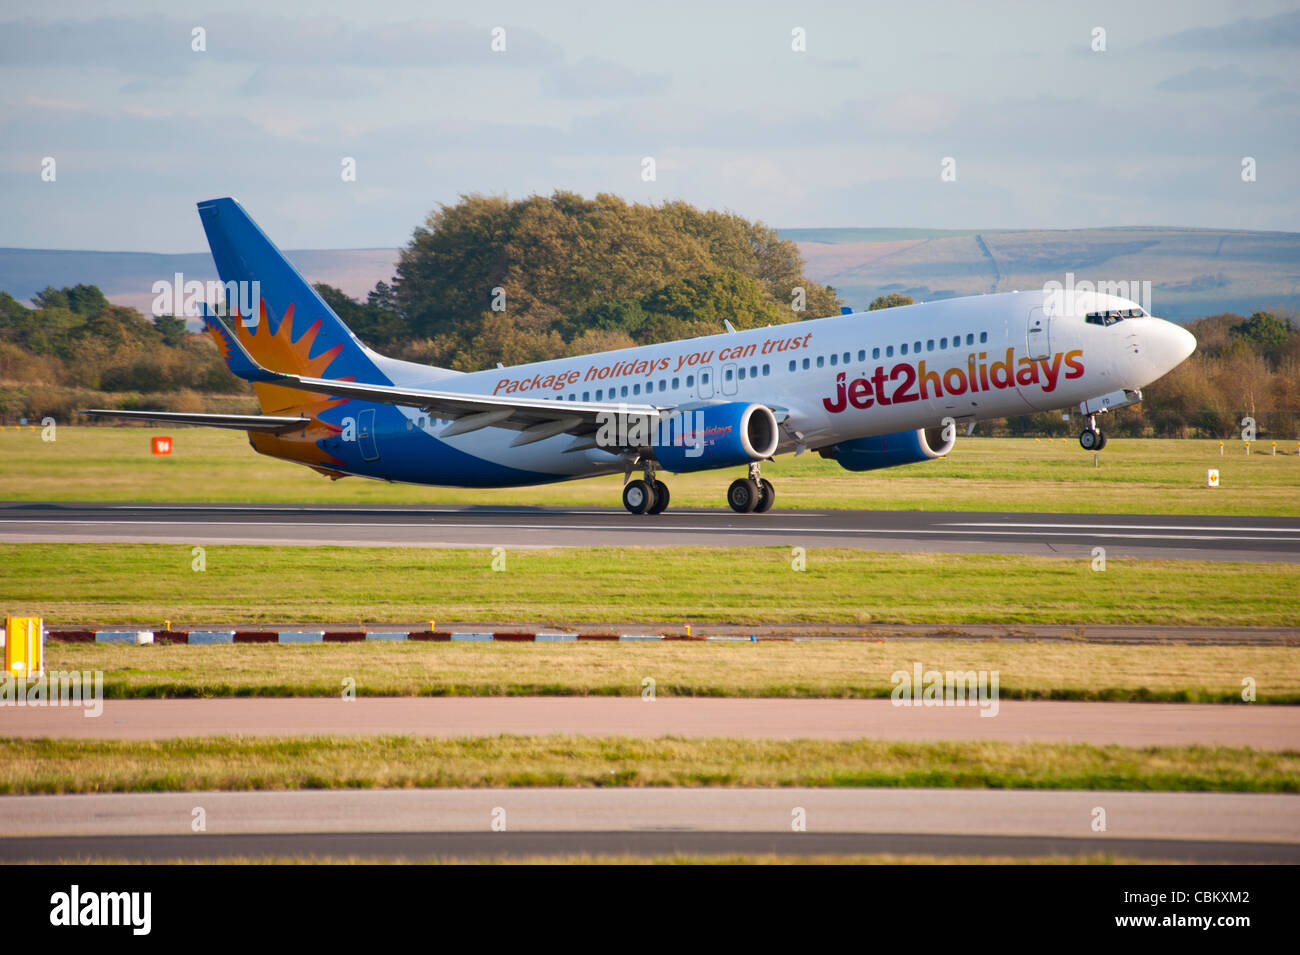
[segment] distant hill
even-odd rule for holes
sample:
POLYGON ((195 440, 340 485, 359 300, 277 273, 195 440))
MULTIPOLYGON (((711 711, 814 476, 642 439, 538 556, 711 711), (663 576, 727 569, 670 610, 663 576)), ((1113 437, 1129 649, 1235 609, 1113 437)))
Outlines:
POLYGON ((808 263, 807 274, 834 286, 851 306, 862 308, 878 295, 893 292, 908 294, 920 301, 997 291, 1040 288, 1048 281, 1066 282, 1066 272, 1074 272, 1075 280, 1151 282, 1151 303, 1156 315, 1181 320, 1227 311, 1245 313, 1277 306, 1300 309, 1300 233, 1260 232, 1174 228, 1137 227, 1058 231, 955 231, 899 229, 782 229, 781 236, 796 240, 808 263))
MULTIPOLYGON (((1040 287, 1073 271, 1076 280, 1151 282, 1154 313, 1180 321, 1225 311, 1244 313, 1279 306, 1300 310, 1300 233, 1135 227, 1079 230, 958 230, 845 228, 779 230, 782 237, 796 241, 808 263, 807 276, 835 287, 849 304, 862 309, 877 295, 899 291, 920 300, 1040 287)), ((63 287, 83 283, 98 285, 112 302, 150 311, 153 283, 182 271, 186 279, 216 280, 208 253, 175 254, 0 249, 0 288, 25 301, 45 286, 63 287)), ((294 250, 285 253, 310 281, 324 281, 361 300, 378 281, 391 279, 400 249, 294 250)))
MULTIPOLYGON (((216 281, 217 276, 210 253, 168 254, 84 251, 35 250, 0 248, 0 288, 25 303, 37 292, 48 286, 59 288, 82 283, 98 285, 112 303, 134 307, 149 315, 154 298, 153 283, 160 280, 173 281, 176 272, 183 273, 185 280, 216 281)), ((289 250, 285 254, 310 282, 326 282, 361 300, 379 280, 390 281, 400 249, 366 249, 362 250, 289 250)))

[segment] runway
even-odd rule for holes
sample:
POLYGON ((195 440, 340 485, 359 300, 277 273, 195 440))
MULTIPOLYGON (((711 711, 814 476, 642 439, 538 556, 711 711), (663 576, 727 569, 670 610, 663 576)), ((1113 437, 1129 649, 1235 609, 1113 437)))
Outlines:
POLYGON ((1103 853, 1184 861, 1300 862, 1300 796, 1275 794, 919 789, 542 788, 254 792, 206 792, 0 797, 0 862, 98 857, 152 859, 282 855, 358 856, 374 858, 485 857, 591 853, 670 854, 675 852, 818 853, 901 853, 1031 855, 1103 853), (1105 831, 1093 830, 1098 808, 1105 811, 1105 831), (194 832, 197 810, 205 830, 194 832), (807 831, 792 829, 797 818, 807 831))
POLYGON ((739 515, 727 510, 673 509, 659 516, 635 517, 618 508, 456 508, 171 504, 10 504, 0 505, 0 541, 139 542, 197 545, 252 544, 438 547, 493 547, 505 542, 515 547, 592 546, 735 546, 764 545, 971 553, 1002 553, 1076 557, 1090 556, 1092 547, 1105 546, 1110 557, 1203 559, 1300 562, 1300 521, 1296 518, 899 511, 778 510, 764 514, 739 515))
POLYGON ((901 707, 888 700, 792 699, 739 699, 564 697, 360 698, 354 700, 310 698, 242 698, 105 701, 99 718, 75 707, 0 707, 0 736, 135 740, 218 735, 423 735, 443 737, 492 736, 497 734, 659 737, 789 739, 975 740, 1069 742, 1134 746, 1198 744, 1251 747, 1262 750, 1294 749, 1300 739, 1300 706, 1029 701, 1002 700, 991 718, 979 706, 901 707))

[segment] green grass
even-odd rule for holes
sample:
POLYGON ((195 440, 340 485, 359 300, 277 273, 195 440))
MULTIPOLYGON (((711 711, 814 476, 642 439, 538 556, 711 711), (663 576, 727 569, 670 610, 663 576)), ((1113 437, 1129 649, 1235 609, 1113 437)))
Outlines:
POLYGON ((422 737, 192 738, 149 742, 92 740, 0 739, 0 794, 448 787, 905 787, 1260 792, 1300 793, 1300 751, 1262 753, 1246 748, 1189 746, 1133 747, 1072 744, 969 742, 898 743, 882 741, 768 740, 539 736, 501 736, 486 738, 435 739, 422 737))
POLYGON ((46 657, 49 669, 103 671, 105 695, 112 698, 244 696, 338 696, 345 679, 352 678, 357 694, 369 696, 637 696, 647 675, 656 681, 656 694, 666 697, 880 698, 893 691, 892 674, 921 662, 926 669, 1000 671, 1000 698, 1241 703, 1241 680, 1248 675, 1258 682, 1258 703, 1300 703, 1300 648, 1241 646, 1122 646, 1102 644, 891 640, 880 644, 834 641, 812 643, 512 644, 328 644, 324 645, 134 646, 98 644, 49 644, 46 657))
MULTIPOLYGON (((1300 515, 1300 465, 1295 444, 1283 442, 1274 458, 1267 442, 1256 443, 1248 456, 1239 442, 1229 442, 1221 458, 1217 442, 1112 438, 1094 470, 1092 457, 1073 440, 959 438, 956 450, 945 459, 863 474, 854 474, 817 455, 786 456, 764 467, 778 489, 777 507, 1115 513, 1300 515), (1220 469, 1221 488, 1205 488, 1207 468, 1220 469)), ((394 485, 355 477, 334 483, 304 467, 260 456, 251 450, 243 433, 200 429, 107 428, 59 426, 55 442, 42 442, 40 431, 0 430, 0 500, 27 501, 253 502, 363 504, 620 506, 621 475, 524 489, 452 489, 394 485), (150 437, 163 432, 175 437, 174 453, 158 459, 150 454, 150 437)), ((728 470, 668 477, 675 507, 723 507, 725 489, 739 472, 728 470)))
POLYGON ((172 622, 180 630, 211 623, 455 620, 532 620, 560 625, 614 619, 631 621, 909 623, 949 622, 1292 626, 1300 624, 1300 564, 1110 559, 1104 572, 1093 572, 1090 560, 974 554, 880 553, 849 549, 811 549, 804 572, 793 571, 789 548, 619 548, 507 550, 505 571, 493 572, 490 550, 405 548, 208 546, 205 572, 194 572, 189 544, 0 544, 0 604, 9 614, 41 616, 52 624, 172 622))

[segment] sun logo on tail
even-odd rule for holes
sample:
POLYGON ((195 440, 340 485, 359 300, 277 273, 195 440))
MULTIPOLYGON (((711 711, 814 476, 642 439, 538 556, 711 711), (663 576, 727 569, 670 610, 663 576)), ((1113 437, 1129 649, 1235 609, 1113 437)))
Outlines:
MULTIPOLYGON (((280 436, 252 432, 250 439, 256 449, 264 453, 327 468, 345 463, 324 450, 320 443, 341 433, 342 425, 323 420, 322 415, 350 400, 265 382, 253 382, 262 413, 273 415, 301 415, 312 419, 303 431, 280 436)), ((312 350, 323 323, 318 319, 294 339, 294 303, 289 305, 275 330, 271 330, 266 302, 259 302, 259 320, 251 329, 236 310, 232 311, 232 328, 242 344, 263 368, 317 378, 328 378, 328 369, 344 348, 340 344, 313 355, 312 350)), ((231 328, 209 322, 208 328, 223 358, 229 362, 231 348, 224 335, 231 333, 231 328)), ((355 375, 339 377, 340 381, 355 381, 355 375)))

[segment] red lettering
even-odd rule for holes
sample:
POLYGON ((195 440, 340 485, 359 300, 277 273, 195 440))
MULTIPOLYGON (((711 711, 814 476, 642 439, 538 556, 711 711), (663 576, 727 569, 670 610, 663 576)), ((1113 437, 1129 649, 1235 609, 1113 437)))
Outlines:
POLYGON ((904 403, 918 400, 919 396, 913 391, 909 391, 916 385, 916 370, 912 365, 900 363, 891 370, 890 379, 895 381, 901 374, 904 379, 895 390, 892 399, 892 403, 904 403))

